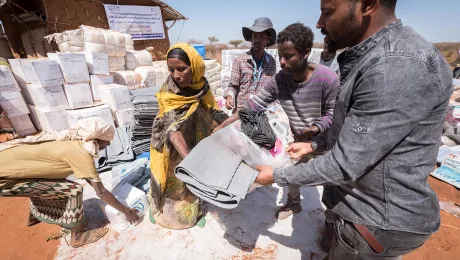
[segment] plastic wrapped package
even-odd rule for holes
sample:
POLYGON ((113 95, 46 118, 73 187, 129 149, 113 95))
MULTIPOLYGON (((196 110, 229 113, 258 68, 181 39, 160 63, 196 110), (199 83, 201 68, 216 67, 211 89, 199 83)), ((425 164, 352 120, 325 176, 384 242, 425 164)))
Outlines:
POLYGON ((239 154, 248 165, 255 169, 256 165, 268 165, 277 168, 284 166, 289 160, 288 156, 286 155, 287 141, 286 136, 288 132, 284 127, 275 120, 271 120, 270 124, 277 137, 275 148, 268 150, 260 147, 256 144, 247 136, 241 132, 241 122, 237 121, 228 127, 225 131, 229 131, 228 138, 228 145, 238 154, 239 154))
POLYGON ((116 66, 112 67, 113 66, 109 67, 109 69, 110 73, 118 71, 125 71, 125 67, 123 67, 125 66, 121 67, 116 66))
POLYGON ((134 42, 131 35, 129 34, 124 34, 125 38, 126 48, 126 50, 134 50, 134 42))
POLYGON ((106 45, 105 34, 104 36, 103 30, 96 28, 88 26, 81 26, 82 29, 80 30, 83 30, 84 40, 87 43, 91 43, 95 44, 106 45))
POLYGON ((141 85, 144 87, 152 87, 157 86, 155 69, 153 66, 140 66, 135 69, 135 72, 139 73, 141 77, 141 85))
POLYGON ((213 69, 221 65, 215 60, 206 60, 204 61, 205 63, 205 71, 208 71, 213 69))
POLYGON ((167 62, 166 60, 162 60, 160 61, 156 61, 152 62, 152 66, 156 67, 157 68, 165 68, 167 71, 167 62))
POLYGON ((156 86, 162 86, 163 84, 167 79, 169 75, 169 73, 166 68, 154 68, 156 79, 156 86))
POLYGON ((123 57, 119 57, 111 56, 113 57, 109 57, 109 66, 112 67, 125 67, 125 58, 123 57))
POLYGON ((134 70, 138 67, 143 66, 152 66, 152 56, 150 52, 143 50, 145 51, 128 51, 126 52, 125 61, 125 68, 128 70, 134 70))
POLYGON ((62 52, 80 52, 84 50, 84 31, 81 29, 76 29, 78 30, 73 30, 65 31, 61 33, 57 33, 44 37, 50 42, 54 40, 58 46, 59 50, 62 52))
POLYGON ((106 46, 105 44, 100 44, 88 42, 86 42, 85 45, 85 50, 86 52, 101 53, 106 53, 107 55, 106 46))
POLYGON ((115 56, 120 57, 124 57, 126 54, 126 41, 125 36, 123 33, 117 32, 112 32, 112 36, 113 34, 116 49, 115 52, 115 56))
POLYGON ((113 71, 115 72, 111 72, 111 74, 114 78, 114 82, 115 84, 124 85, 128 87, 129 89, 133 89, 142 88, 141 81, 142 83, 142 78, 140 74, 136 72, 132 71, 113 71))

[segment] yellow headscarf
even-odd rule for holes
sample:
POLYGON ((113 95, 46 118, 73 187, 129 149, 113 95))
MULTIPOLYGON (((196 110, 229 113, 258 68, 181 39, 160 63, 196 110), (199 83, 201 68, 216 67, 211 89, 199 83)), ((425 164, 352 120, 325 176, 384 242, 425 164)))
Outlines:
MULTIPOLYGON (((202 89, 206 83, 204 76, 205 72, 205 64, 202 58, 192 45, 185 43, 176 43, 168 51, 168 53, 174 49, 180 49, 184 51, 189 58, 192 72, 192 83, 187 87, 194 89, 202 89)), ((186 97, 173 94, 166 91, 161 91, 156 95, 159 103, 159 111, 158 116, 161 117, 166 113, 172 110, 177 109, 189 104, 192 105, 187 113, 184 117, 187 118, 196 111, 199 101, 195 96, 186 97)), ((202 102, 210 108, 213 107, 218 108, 217 104, 211 91, 208 91, 202 98, 202 102)))
MULTIPOLYGON (((201 103, 209 108, 219 109, 219 108, 210 89, 201 99, 194 96, 187 97, 174 94, 167 91, 167 88, 162 88, 156 95, 158 99, 159 111, 157 117, 162 118, 166 112, 181 108, 187 105, 190 105, 187 113, 168 127, 168 131, 187 119, 196 111, 201 101, 201 103)), ((204 76, 205 70, 205 65, 203 60, 194 47, 186 43, 176 43, 168 51, 168 55, 171 50, 179 48, 185 52, 189 59, 192 72, 192 83, 188 87, 195 89, 200 89, 204 87, 206 83, 204 76)), ((153 176, 160 187, 161 192, 163 192, 166 186, 166 180, 168 169, 170 152, 166 141, 161 152, 151 146, 150 163, 153 176)))

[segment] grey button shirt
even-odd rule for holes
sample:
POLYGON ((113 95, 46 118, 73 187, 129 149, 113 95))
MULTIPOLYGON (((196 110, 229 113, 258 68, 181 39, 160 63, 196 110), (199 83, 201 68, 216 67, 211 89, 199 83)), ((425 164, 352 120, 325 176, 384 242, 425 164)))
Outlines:
POLYGON ((323 156, 308 163, 282 169, 276 169, 274 175, 275 180, 280 186, 293 185, 327 185, 322 199, 325 205, 349 221, 388 230, 393 230, 424 234, 430 234, 438 229, 440 221, 438 200, 436 195, 427 182, 427 178, 435 165, 444 118, 452 90, 452 78, 450 67, 436 48, 409 27, 403 27, 401 21, 398 20, 358 45, 340 54, 338 58, 341 71, 341 85, 333 115, 333 123, 328 140, 329 151, 323 156))

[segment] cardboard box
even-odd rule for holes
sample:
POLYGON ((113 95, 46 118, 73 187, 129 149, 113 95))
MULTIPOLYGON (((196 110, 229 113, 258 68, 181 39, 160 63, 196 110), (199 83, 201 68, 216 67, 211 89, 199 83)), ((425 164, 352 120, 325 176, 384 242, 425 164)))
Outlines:
POLYGON ((38 117, 37 110, 36 112, 35 106, 29 104, 27 105, 30 113, 29 115, 31 119, 31 120, 35 127, 37 131, 42 131, 42 129, 39 118, 38 117))
POLYGON ((61 131, 69 128, 69 125, 67 120, 66 111, 65 109, 50 110, 44 110, 37 107, 35 107, 35 109, 37 113, 40 124, 43 130, 50 132, 57 131, 61 131))
POLYGON ((64 89, 67 99, 69 106, 74 109, 76 108, 80 108, 92 105, 94 103, 92 98, 91 89, 88 83, 77 83, 73 84, 66 84, 64 85, 64 89))
POLYGON ((10 62, 11 69, 15 77, 18 84, 24 83, 25 84, 30 84, 30 80, 28 78, 26 73, 24 72, 23 65, 30 62, 35 61, 45 61, 49 59, 46 57, 41 57, 43 58, 31 59, 8 59, 9 64, 10 62))
POLYGON ((114 84, 110 84, 108 85, 103 85, 99 86, 100 94, 102 102, 109 105, 112 110, 115 111, 129 109, 133 107, 128 87, 126 86, 114 84))
POLYGON ((67 110, 66 113, 67 119, 69 126, 73 126, 74 125, 80 120, 85 118, 94 117, 98 117, 103 119, 108 123, 115 127, 115 125, 110 108, 108 105, 102 105, 98 106, 86 108, 73 110, 67 110))
POLYGON ((127 124, 131 124, 133 121, 133 110, 131 109, 128 109, 124 110, 120 110, 115 112, 115 119, 118 127, 127 124))
POLYGON ((20 89, 13 75, 13 74, 8 66, 0 65, 0 92, 9 92, 20 91, 20 89))
POLYGON ((16 132, 22 137, 37 133, 37 131, 30 118, 28 114, 24 114, 16 117, 10 117, 9 119, 12 124, 13 125, 16 132))
POLYGON ((25 83, 30 83, 27 79, 22 66, 23 63, 30 61, 29 59, 10 59, 8 60, 11 66, 11 69, 16 77, 18 82, 21 81, 25 83))
POLYGON ((46 110, 50 110, 64 108, 70 108, 68 103, 62 85, 47 87, 41 87, 34 85, 26 85, 32 98, 34 105, 39 108, 46 110))
POLYGON ((110 75, 109 66, 108 55, 105 53, 97 53, 88 51, 84 53, 86 54, 85 55, 88 68, 90 74, 95 75, 110 75))
POLYGON ((64 79, 60 67, 58 63, 54 61, 38 60, 40 61, 23 62, 22 65, 25 74, 29 82, 34 85, 39 85, 43 87, 60 85, 64 84, 64 79))
MULTIPOLYGON (((129 184, 125 184, 117 188, 113 191, 114 197, 124 205, 132 209, 136 209, 140 217, 144 215, 148 211, 149 207, 148 199, 145 193, 129 184)), ((120 230, 124 230, 131 226, 131 225, 126 219, 125 215, 114 208, 106 204, 99 200, 99 204, 105 216, 116 228, 120 230)))
POLYGON ((29 111, 24 99, 21 94, 22 93, 18 91, 16 92, 0 92, 0 106, 5 112, 9 118, 29 114, 29 111))
POLYGON ((88 67, 87 67, 85 55, 81 53, 48 53, 49 59, 55 61, 60 64, 62 72, 64 76, 65 82, 68 84, 86 82, 90 82, 88 67))
POLYGON ((113 76, 109 75, 110 76, 102 75, 92 75, 90 76, 91 82, 91 88, 93 96, 93 98, 95 101, 100 100, 100 92, 98 87, 101 85, 113 84, 113 76))
POLYGON ((34 102, 29 90, 27 86, 28 84, 22 81, 23 82, 18 82, 18 85, 20 89, 22 95, 24 99, 27 104, 31 104, 34 105, 34 102))

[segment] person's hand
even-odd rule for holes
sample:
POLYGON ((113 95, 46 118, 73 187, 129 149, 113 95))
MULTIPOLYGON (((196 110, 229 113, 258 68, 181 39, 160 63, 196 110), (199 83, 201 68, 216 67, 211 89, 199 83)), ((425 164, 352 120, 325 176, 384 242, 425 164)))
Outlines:
POLYGON ((255 181, 257 183, 264 186, 269 185, 274 183, 273 170, 273 168, 269 166, 257 166, 256 169, 259 173, 255 181))
POLYGON ((217 126, 217 127, 212 130, 212 134, 216 133, 216 132, 225 127, 224 124, 224 123, 221 124, 217 126))
POLYGON ((315 151, 314 150, 312 147, 311 143, 304 143, 300 142, 298 143, 294 143, 288 146, 288 147, 286 150, 287 154, 288 152, 290 156, 292 159, 299 159, 315 151))
POLYGON ((128 222, 131 223, 136 223, 134 222, 138 221, 139 217, 137 214, 137 210, 135 209, 133 209, 127 208, 124 213, 128 222))
POLYGON ((312 126, 302 133, 296 137, 297 142, 298 141, 305 140, 307 138, 309 138, 316 135, 320 133, 320 130, 316 125, 312 125, 312 126))
POLYGON ((225 105, 228 110, 232 110, 234 106, 234 102, 232 96, 228 95, 226 98, 226 102, 225 105))

